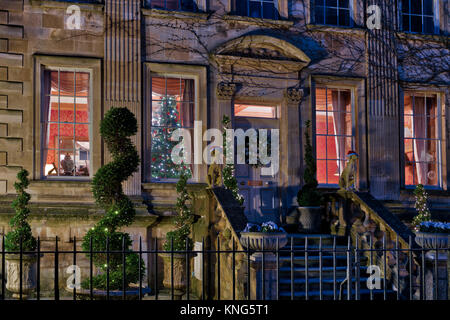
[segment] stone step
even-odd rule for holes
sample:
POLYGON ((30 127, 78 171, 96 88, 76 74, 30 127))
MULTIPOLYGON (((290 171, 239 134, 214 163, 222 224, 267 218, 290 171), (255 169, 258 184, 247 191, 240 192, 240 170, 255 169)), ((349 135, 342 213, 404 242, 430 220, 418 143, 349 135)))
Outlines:
MULTIPOLYGON (((316 290, 312 290, 308 292, 308 298, 312 300, 320 300, 320 291, 316 290)), ((322 293, 324 300, 330 300, 334 298, 334 290, 323 290, 322 293)), ((361 300, 368 300, 370 297, 370 291, 372 290, 366 289, 362 289, 359 291, 361 300)), ((383 298, 384 293, 383 289, 376 289, 371 291, 374 296, 374 299, 378 300, 383 298)), ((305 291, 294 291, 294 299, 305 299, 306 295, 305 291)), ((291 298, 291 291, 280 291, 280 298, 284 298, 289 299, 291 298)), ((387 290, 387 299, 392 298, 396 293, 392 290, 387 290)), ((347 300, 347 288, 342 291, 342 300, 347 300)), ((352 289, 351 292, 353 301, 355 298, 356 290, 352 289)), ((339 289, 337 292, 337 300, 339 297, 339 289)))

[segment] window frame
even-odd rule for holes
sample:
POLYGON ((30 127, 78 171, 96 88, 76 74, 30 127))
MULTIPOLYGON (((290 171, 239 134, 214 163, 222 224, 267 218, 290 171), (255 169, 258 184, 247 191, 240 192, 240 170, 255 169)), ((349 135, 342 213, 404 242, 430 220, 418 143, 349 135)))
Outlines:
POLYGON ((287 0, 271 0, 273 1, 267 0, 245 0, 247 5, 247 15, 243 15, 238 13, 237 5, 236 2, 242 0, 228 0, 231 1, 231 10, 230 10, 234 15, 247 18, 254 19, 272 20, 277 21, 281 19, 279 18, 287 18, 287 13, 285 12, 280 12, 283 11, 283 6, 287 6, 286 5, 287 0), (258 3, 272 2, 274 6, 274 12, 275 16, 274 18, 256 17, 252 17, 249 15, 250 9, 250 2, 260 2, 258 3))
MULTIPOLYGON (((317 107, 316 91, 317 89, 346 90, 350 91, 352 130, 352 148, 358 153, 359 146, 357 134, 357 119, 356 92, 356 88, 353 86, 341 85, 337 85, 321 83, 314 84, 314 105, 312 109, 313 120, 313 124, 312 131, 313 129, 312 141, 314 157, 317 166, 317 124, 317 107)), ((318 186, 320 188, 338 188, 340 184, 323 183, 319 183, 318 186)), ((327 134, 320 134, 320 136, 324 136, 326 137, 331 136, 335 137, 340 135, 331 135, 327 134)), ((335 159, 330 160, 327 158, 325 159, 318 159, 321 160, 330 161, 334 161, 335 159)), ((327 182, 328 180, 328 169, 327 171, 327 182)), ((354 184, 358 184, 357 180, 354 184)), ((336 159, 337 162, 340 159, 336 159)), ((343 135, 346 137, 348 135, 343 135)), ((317 172, 316 177, 317 179, 317 172)))
POLYGON ((99 134, 94 134, 94 129, 99 126, 101 119, 102 102, 101 67, 100 59, 90 58, 62 57, 35 55, 35 75, 34 79, 35 83, 35 106, 34 108, 35 112, 33 153, 33 179, 52 181, 90 181, 93 177, 95 173, 101 165, 102 159, 101 145, 102 141, 99 134), (90 76, 89 85, 90 85, 89 106, 89 136, 90 148, 89 155, 90 161, 89 176, 45 176, 45 159, 43 159, 45 144, 42 134, 42 115, 43 101, 42 90, 45 70, 58 70, 63 71, 67 71, 72 72, 76 71, 83 72, 89 72, 90 76))
MULTIPOLYGON (((438 155, 440 158, 437 164, 439 173, 438 178, 438 186, 424 185, 425 188, 429 190, 445 190, 446 182, 446 156, 447 156, 445 148, 446 136, 446 116, 445 108, 442 102, 442 96, 441 92, 432 90, 425 90, 403 89, 401 92, 401 113, 400 120, 401 118, 400 153, 400 161, 401 185, 402 189, 409 190, 414 190, 418 185, 407 185, 406 182, 405 168, 406 164, 405 153, 405 137, 404 133, 405 125, 404 119, 405 115, 404 102, 405 95, 409 95, 413 96, 418 95, 425 95, 425 97, 433 95, 436 96, 436 105, 438 114, 437 118, 438 126, 439 126, 438 131, 440 135, 439 139, 423 139, 428 141, 431 140, 439 141, 439 148, 438 155)), ((412 138, 410 139, 414 141, 416 139, 412 138)))
POLYGON ((342 7, 342 8, 339 5, 339 1, 337 7, 326 6, 326 4, 324 1, 323 11, 324 9, 324 23, 320 23, 316 21, 316 7, 318 7, 317 2, 317 0, 310 0, 312 3, 310 15, 310 21, 313 21, 315 25, 343 28, 353 28, 355 25, 355 19, 354 14, 355 16, 354 5, 353 0, 349 0, 349 8, 348 6, 349 16, 349 24, 348 26, 336 24, 331 24, 325 23, 326 21, 326 15, 325 13, 327 8, 333 8, 337 9, 337 20, 339 23, 339 9, 341 9, 347 10, 347 8, 342 7))
MULTIPOLYGON (((144 63, 145 74, 144 85, 143 124, 143 150, 142 154, 143 180, 144 183, 173 183, 179 180, 175 178, 163 179, 156 179, 151 177, 151 131, 152 127, 151 123, 152 117, 151 77, 155 76, 175 77, 185 79, 190 79, 194 80, 195 103, 194 104, 194 121, 202 121, 202 137, 207 125, 207 108, 206 103, 207 99, 206 94, 206 90, 200 90, 200 88, 207 88, 206 71, 205 66, 151 63, 144 63)), ((206 181, 206 168, 204 164, 195 164, 194 158, 193 169, 193 176, 187 181, 191 183, 196 182, 206 181)), ((202 140, 200 144, 202 147, 202 152, 207 143, 202 140)), ((196 137, 192 136, 192 144, 194 147, 196 137)))
MULTIPOLYGON (((196 0, 191 0, 192 2, 192 10, 186 10, 182 8, 172 9, 167 8, 167 3, 165 2, 165 8, 158 8, 152 7, 152 0, 146 0, 145 2, 145 6, 150 9, 159 10, 163 10, 177 12, 190 12, 195 13, 200 11, 200 9, 196 0)), ((179 6, 181 0, 177 0, 179 6)))
POLYGON ((407 33, 416 34, 435 35, 440 34, 440 11, 439 0, 433 0, 433 15, 434 29, 432 33, 424 33, 424 17, 432 17, 429 15, 425 15, 423 12, 423 0, 422 1, 422 14, 411 14, 411 0, 399 0, 398 5, 398 17, 399 31, 407 33), (409 30, 404 30, 403 25, 403 17, 404 13, 402 11, 403 5, 403 1, 409 1, 410 10, 408 14, 404 14, 409 16, 409 30), (422 20, 422 32, 411 31, 411 16, 420 16, 422 20))

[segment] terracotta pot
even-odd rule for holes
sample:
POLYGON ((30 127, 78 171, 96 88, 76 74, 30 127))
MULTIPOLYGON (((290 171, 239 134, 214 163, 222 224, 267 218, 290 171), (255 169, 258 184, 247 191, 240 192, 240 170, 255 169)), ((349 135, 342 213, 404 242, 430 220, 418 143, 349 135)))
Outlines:
POLYGON ((321 219, 323 211, 324 211, 322 207, 298 207, 297 210, 299 214, 298 216, 299 226, 299 231, 306 233, 319 233, 321 225, 321 219))
MULTIPOLYGON (((37 254, 22 254, 22 299, 26 299, 34 290, 36 287, 36 266, 37 254)), ((6 280, 7 278, 6 286, 7 290, 13 293, 13 298, 20 299, 20 254, 6 254, 6 280)))
MULTIPOLYGON (((164 264, 164 276, 163 283, 164 287, 170 290, 171 295, 172 285, 173 283, 174 295, 174 300, 181 300, 186 291, 187 282, 186 271, 186 254, 182 253, 173 253, 173 282, 172 279, 172 253, 160 253, 159 256, 163 258, 164 264)), ((194 255, 195 254, 189 254, 189 264, 194 255)))
POLYGON ((287 233, 273 233, 251 232, 241 232, 240 243, 246 248, 257 251, 262 251, 264 243, 264 250, 277 250, 277 241, 279 244, 279 248, 284 247, 288 241, 287 237, 287 233))

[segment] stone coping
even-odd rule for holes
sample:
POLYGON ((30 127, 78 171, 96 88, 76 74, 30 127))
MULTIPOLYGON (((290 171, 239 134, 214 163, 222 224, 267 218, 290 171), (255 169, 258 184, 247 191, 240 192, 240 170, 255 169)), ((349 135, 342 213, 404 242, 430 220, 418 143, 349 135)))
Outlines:
POLYGON ((104 7, 104 3, 90 3, 76 2, 78 3, 72 2, 63 1, 45 0, 30 0, 31 7, 32 6, 36 6, 46 8, 53 8, 65 10, 71 5, 75 5, 79 6, 82 11, 97 11, 102 12, 104 7))
POLYGON ((144 8, 141 9, 142 15, 146 17, 166 19, 170 19, 193 20, 198 20, 196 21, 206 22, 208 19, 209 13, 199 12, 181 11, 177 11, 158 9, 150 9, 144 8))
POLYGON ((222 17, 224 21, 231 22, 236 22, 244 24, 262 26, 270 28, 288 28, 294 25, 294 21, 290 20, 277 20, 273 19, 255 18, 250 17, 227 14, 222 17))

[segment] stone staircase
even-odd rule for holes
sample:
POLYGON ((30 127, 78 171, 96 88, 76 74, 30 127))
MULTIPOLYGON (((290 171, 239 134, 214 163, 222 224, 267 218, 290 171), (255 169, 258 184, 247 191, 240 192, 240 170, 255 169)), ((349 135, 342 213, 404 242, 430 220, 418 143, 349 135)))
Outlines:
MULTIPOLYGON (((289 234, 289 242, 284 248, 280 250, 280 268, 279 291, 280 299, 285 299, 306 300, 306 291, 308 288, 308 299, 311 300, 347 300, 347 239, 342 237, 334 237, 330 235, 315 235, 289 234), (308 239, 308 261, 307 265, 308 271, 308 282, 306 279, 306 267, 305 246, 306 236, 308 239), (293 257, 291 263, 291 247, 290 238, 292 238, 293 257), (319 247, 322 247, 322 256, 320 260, 319 247), (291 285, 292 281, 291 276, 293 279, 294 287, 292 289, 291 285)), ((361 300, 366 300, 370 299, 370 291, 367 287, 366 282, 368 278, 367 267, 368 263, 367 258, 360 256, 359 280, 360 286, 359 295, 361 300)), ((356 274, 357 269, 353 267, 355 259, 354 254, 350 254, 350 259, 352 266, 352 280, 351 300, 356 299, 356 285, 357 281, 356 274)), ((383 299, 384 289, 372 290, 373 299, 383 299)), ((395 297, 395 292, 391 290, 387 290, 388 299, 393 296, 395 297)))

